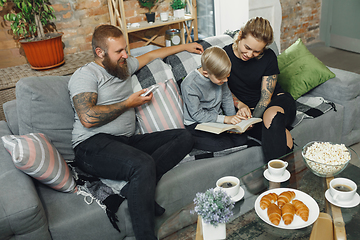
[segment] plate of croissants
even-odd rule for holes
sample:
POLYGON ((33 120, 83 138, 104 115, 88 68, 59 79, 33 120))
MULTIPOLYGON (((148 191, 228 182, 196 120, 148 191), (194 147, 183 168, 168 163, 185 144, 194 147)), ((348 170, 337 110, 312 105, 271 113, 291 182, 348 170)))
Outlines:
POLYGON ((265 222, 275 227, 286 229, 298 229, 306 227, 310 225, 316 221, 319 215, 319 206, 313 198, 304 192, 295 189, 287 188, 275 188, 267 191, 261 194, 255 201, 255 210, 258 216, 265 222))

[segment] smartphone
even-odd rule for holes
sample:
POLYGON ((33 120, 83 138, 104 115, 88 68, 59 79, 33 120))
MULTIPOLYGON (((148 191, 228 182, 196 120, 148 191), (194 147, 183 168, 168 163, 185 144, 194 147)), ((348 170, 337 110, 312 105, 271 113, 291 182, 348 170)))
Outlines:
POLYGON ((160 85, 152 85, 152 87, 151 85, 145 93, 141 94, 141 96, 146 96, 150 94, 150 92, 152 92, 156 90, 159 86, 160 85))

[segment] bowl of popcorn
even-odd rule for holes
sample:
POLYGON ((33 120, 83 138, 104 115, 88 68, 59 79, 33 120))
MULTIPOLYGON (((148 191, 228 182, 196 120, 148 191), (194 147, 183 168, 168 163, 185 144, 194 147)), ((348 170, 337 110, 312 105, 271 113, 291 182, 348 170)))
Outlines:
POLYGON ((351 159, 351 154, 348 148, 343 144, 336 144, 329 142, 319 142, 313 141, 305 145, 302 150, 302 156, 307 167, 316 175, 322 177, 331 177, 336 175, 343 171, 346 167, 351 159))

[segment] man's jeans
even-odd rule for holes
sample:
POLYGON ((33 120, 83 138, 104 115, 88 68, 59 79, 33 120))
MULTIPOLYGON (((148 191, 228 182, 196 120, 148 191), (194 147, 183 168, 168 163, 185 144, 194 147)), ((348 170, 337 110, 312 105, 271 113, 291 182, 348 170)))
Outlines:
POLYGON ((156 239, 154 231, 154 206, 155 190, 156 184, 164 174, 178 164, 192 148, 194 143, 190 133, 183 129, 175 129, 155 133, 136 135, 130 137, 122 136, 115 136, 108 134, 102 133, 95 135, 81 143, 75 147, 75 159, 80 168, 84 171, 95 176, 115 180, 124 180, 129 182, 120 193, 128 199, 128 206, 135 236, 137 240, 145 240, 156 239))

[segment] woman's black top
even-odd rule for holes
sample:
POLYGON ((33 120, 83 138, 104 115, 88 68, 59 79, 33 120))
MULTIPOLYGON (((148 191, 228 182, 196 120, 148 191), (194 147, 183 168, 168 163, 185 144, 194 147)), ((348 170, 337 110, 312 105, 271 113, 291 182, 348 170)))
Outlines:
MULTIPOLYGON (((224 49, 227 53, 230 59, 232 64, 230 76, 228 79, 228 85, 231 91, 240 101, 244 103, 250 108, 254 108, 260 99, 261 93, 261 85, 263 76, 271 76, 280 73, 278 66, 277 57, 275 53, 270 49, 266 49, 263 55, 260 59, 254 58, 247 61, 243 61, 234 54, 232 46, 234 44, 231 44, 224 47, 224 49)), ((284 91, 277 82, 273 95, 274 96, 281 92, 285 92, 284 91)))

